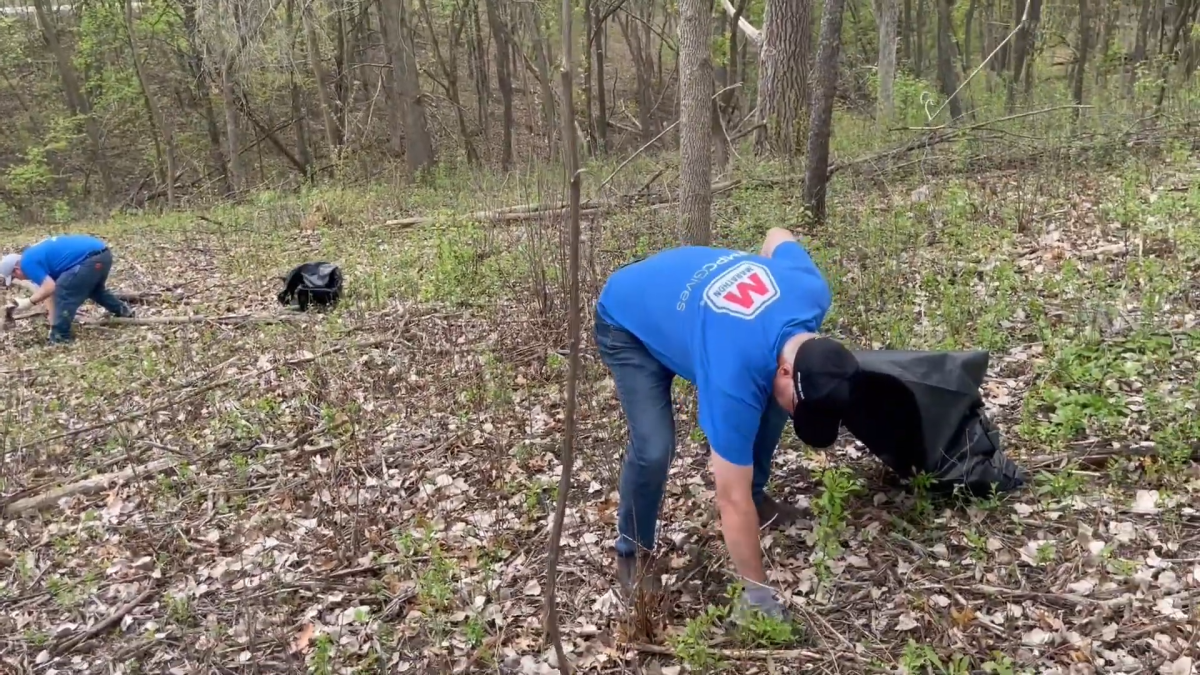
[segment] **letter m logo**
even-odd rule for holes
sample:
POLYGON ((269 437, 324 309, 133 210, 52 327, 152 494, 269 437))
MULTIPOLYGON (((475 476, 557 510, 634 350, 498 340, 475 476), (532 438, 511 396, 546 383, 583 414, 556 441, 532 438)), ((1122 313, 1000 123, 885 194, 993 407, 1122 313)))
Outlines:
POLYGON ((711 281, 704 291, 704 301, 713 311, 751 320, 780 296, 779 289, 769 269, 760 263, 747 261, 734 266, 711 281))

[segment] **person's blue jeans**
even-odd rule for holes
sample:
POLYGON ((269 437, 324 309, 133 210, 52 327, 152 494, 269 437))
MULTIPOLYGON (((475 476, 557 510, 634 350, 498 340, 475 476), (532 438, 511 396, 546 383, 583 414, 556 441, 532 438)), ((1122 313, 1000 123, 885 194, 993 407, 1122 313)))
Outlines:
POLYGON ((112 251, 106 250, 93 255, 74 267, 61 274, 55 282, 55 289, 53 298, 55 315, 52 322, 50 337, 52 343, 68 342, 72 339, 71 328, 78 310, 85 301, 91 300, 116 316, 129 316, 131 312, 130 308, 107 289, 106 284, 113 261, 112 251))
MULTIPOLYGON (((675 374, 653 356, 636 336, 606 322, 597 314, 595 320, 595 338, 601 359, 610 370, 627 420, 629 439, 622 465, 619 487, 617 554, 623 557, 634 556, 640 549, 653 550, 659 513, 676 441, 671 387, 675 374)), ((762 418, 754 445, 752 494, 757 504, 769 479, 772 459, 788 417, 786 412, 771 398, 762 418)))

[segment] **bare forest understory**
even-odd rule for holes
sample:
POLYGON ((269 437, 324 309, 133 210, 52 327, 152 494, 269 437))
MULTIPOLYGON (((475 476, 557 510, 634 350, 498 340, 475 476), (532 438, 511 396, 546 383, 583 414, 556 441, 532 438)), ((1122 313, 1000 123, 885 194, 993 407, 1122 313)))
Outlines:
MULTIPOLYGON (((447 215, 552 199, 515 178, 503 187, 469 181, 408 190, 327 190, 191 214, 115 219, 86 226, 116 250, 113 287, 139 295, 140 326, 107 323, 89 306, 75 346, 50 349, 41 320, 23 320, 0 335, 4 389, 0 554, 0 662, 13 673, 555 672, 542 618, 546 544, 559 470, 566 362, 561 214, 472 222, 447 215), (301 261, 325 259, 343 265, 348 295, 334 312, 275 322, 277 277, 301 261)), ((803 447, 786 431, 772 482, 778 496, 810 507, 810 520, 764 538, 771 578, 785 591, 797 620, 794 630, 731 630, 719 620, 733 576, 721 541, 691 391, 678 387, 679 448, 664 509, 660 559, 668 590, 659 606, 624 607, 613 590, 614 493, 625 430, 611 382, 585 339, 576 465, 564 532, 558 598, 565 645, 575 669, 585 672, 1070 673, 1192 673, 1200 592, 1200 416, 1199 160, 1191 145, 1175 141, 1105 162, 1043 156, 1033 164, 977 166, 925 152, 927 174, 847 174, 831 194, 832 220, 803 234, 833 284, 835 306, 825 328, 862 347, 988 348, 993 362, 983 394, 1013 457, 1032 473, 1030 488, 1005 499, 947 503, 901 487, 849 436, 827 453, 803 447)), ((616 203, 584 214, 585 318, 599 283, 614 266, 677 241, 674 212, 651 203, 616 203)), ((713 238, 722 245, 753 248, 769 225, 799 222, 798 188, 779 167, 750 167, 714 201, 713 238)), ((643 156, 608 187, 637 193, 662 167, 643 156)), ((24 244, 45 234, 30 228, 14 235, 24 244)))

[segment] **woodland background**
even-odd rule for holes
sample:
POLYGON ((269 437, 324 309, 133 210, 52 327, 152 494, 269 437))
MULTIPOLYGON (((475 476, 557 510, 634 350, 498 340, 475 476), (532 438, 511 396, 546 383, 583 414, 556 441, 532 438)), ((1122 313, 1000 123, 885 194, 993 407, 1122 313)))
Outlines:
POLYGON ((22 319, 0 330, 0 671, 19 673, 509 673, 626 672, 1057 674, 1195 672, 1200 605, 1200 83, 1200 0, 566 0, 156 0, 0 1, 0 249, 8 251, 65 230, 95 233, 114 247, 113 287, 139 306, 137 320, 110 320, 86 306, 71 348, 46 348, 44 322, 22 319), (693 390, 675 383, 678 449, 662 510, 659 559, 668 592, 656 601, 624 605, 612 590, 615 491, 626 430, 611 380, 589 341, 590 302, 613 268, 685 241, 755 250, 773 225, 795 231, 828 279, 835 301, 822 329, 857 348, 989 350, 983 398, 1011 456, 1031 473, 1028 490, 983 500, 937 499, 920 480, 904 488, 851 436, 820 452, 785 433, 773 467, 772 493, 808 511, 801 524, 762 537, 768 573, 798 620, 731 630, 721 623, 735 583, 721 539, 693 390), (279 276, 309 259, 338 262, 346 277, 344 298, 333 311, 301 315, 278 307, 279 276), (554 588, 558 615, 546 621, 543 598, 554 588))

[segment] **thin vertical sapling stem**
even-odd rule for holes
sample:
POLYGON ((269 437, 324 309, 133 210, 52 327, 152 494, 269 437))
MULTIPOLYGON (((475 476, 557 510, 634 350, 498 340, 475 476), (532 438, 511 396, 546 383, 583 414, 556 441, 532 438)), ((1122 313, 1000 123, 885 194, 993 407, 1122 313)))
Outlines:
POLYGON ((557 659, 557 668, 564 675, 570 675, 570 666, 566 657, 559 628, 555 594, 563 524, 573 468, 576 424, 577 394, 581 324, 580 291, 580 204, 581 198, 579 161, 573 99, 572 54, 572 0, 562 0, 562 41, 560 77, 561 81, 563 162, 569 195, 568 230, 569 303, 568 307, 569 363, 566 387, 566 403, 560 477, 555 510, 547 556, 547 573, 545 597, 545 621, 547 636, 553 645, 557 659))

